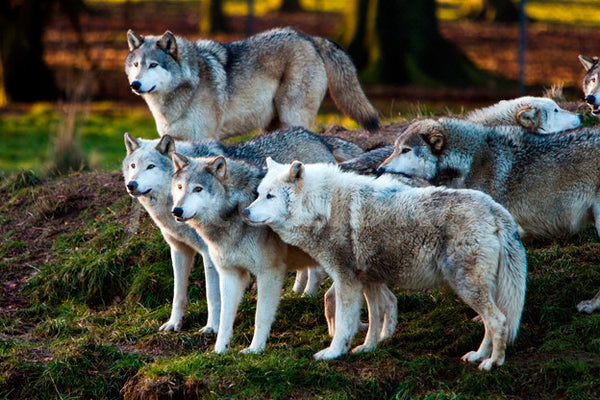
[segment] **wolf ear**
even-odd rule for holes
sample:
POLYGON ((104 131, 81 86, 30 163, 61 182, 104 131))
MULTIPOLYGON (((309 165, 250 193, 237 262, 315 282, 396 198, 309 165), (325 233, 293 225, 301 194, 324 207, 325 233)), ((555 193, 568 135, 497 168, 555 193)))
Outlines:
POLYGON ((127 39, 130 52, 140 47, 144 42, 144 37, 135 33, 132 29, 129 29, 127 33, 127 39))
POLYGON ((140 147, 140 145, 137 139, 129 134, 127 131, 124 135, 124 139, 125 145, 127 151, 127 155, 129 155, 133 152, 140 147))
POLYGON ((178 153, 174 152, 171 157, 172 157, 172 160, 175 167, 175 172, 177 172, 189 165, 189 160, 184 156, 178 153))
POLYGON ((294 161, 290 166, 288 180, 289 182, 294 183, 299 181, 303 179, 304 175, 304 165, 299 161, 294 161))
POLYGON ((446 145, 446 141, 445 136, 439 130, 435 130, 423 136, 424 140, 429 145, 431 149, 433 154, 439 154, 445 149, 446 145))
POLYGON ((519 109, 516 114, 517 122, 524 128, 530 131, 535 131, 539 128, 541 121, 541 111, 533 107, 527 106, 519 109))
POLYGON ((227 167, 225 158, 222 156, 216 156, 207 162, 207 168, 211 174, 212 174, 220 180, 226 179, 227 175, 227 167))
POLYGON ((274 169, 277 167, 283 165, 278 163, 269 156, 266 160, 267 169, 274 169))
POLYGON ((156 148, 161 154, 170 156, 176 151, 174 139, 169 135, 163 135, 160 140, 156 146, 156 148))
POLYGON ((598 63, 598 57, 590 57, 582 55, 579 55, 578 58, 584 67, 586 71, 589 71, 594 65, 598 63))
POLYGON ((158 47, 169 54, 178 61, 179 59, 178 49, 176 39, 172 32, 166 31, 162 36, 156 43, 158 47))

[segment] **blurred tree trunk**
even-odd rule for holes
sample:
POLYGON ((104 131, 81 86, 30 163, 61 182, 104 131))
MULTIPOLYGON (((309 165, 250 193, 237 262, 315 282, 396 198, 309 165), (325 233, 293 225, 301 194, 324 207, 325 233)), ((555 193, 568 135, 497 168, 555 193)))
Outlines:
POLYGON ((303 8, 300 3, 300 0, 283 0, 281 5, 279 9, 279 11, 284 12, 290 12, 290 13, 303 11, 303 8))
POLYGON ((352 47, 351 56, 361 62, 366 48, 369 58, 368 76, 375 77, 382 83, 396 84, 459 85, 482 84, 486 79, 485 75, 454 45, 440 35, 437 23, 435 0, 356 0, 358 4, 354 20, 356 25, 354 36, 348 47, 352 47), (374 18, 374 23, 370 23, 369 18, 374 18), (370 11, 374 5, 374 12, 370 11))
POLYGON ((518 22, 519 14, 518 8, 512 0, 466 0, 461 7, 461 14, 468 18, 479 21, 500 22, 518 22))
POLYGON ((223 0, 205 0, 201 2, 201 12, 200 31, 204 34, 213 34, 219 32, 229 32, 223 10, 223 0))
POLYGON ((51 0, 23 0, 19 1, 0 1, 0 61, 1 65, 0 84, 0 92, 4 92, 7 100, 18 101, 32 101, 53 99, 59 94, 52 74, 43 59, 43 34, 52 11, 55 1, 51 0))

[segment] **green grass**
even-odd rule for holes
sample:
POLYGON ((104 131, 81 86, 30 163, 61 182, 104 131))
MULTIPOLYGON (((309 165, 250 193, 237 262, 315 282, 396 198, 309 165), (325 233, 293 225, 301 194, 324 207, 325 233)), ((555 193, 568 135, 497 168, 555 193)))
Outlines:
MULTIPOLYGON (((0 275, 26 271, 23 293, 28 303, 20 310, 0 313, 0 399, 108 399, 175 398, 290 399, 484 399, 529 398, 596 399, 600 396, 600 314, 582 315, 575 311, 576 302, 593 296, 600 287, 600 246, 593 226, 568 239, 528 244, 528 290, 518 339, 508 349, 505 365, 488 373, 459 360, 464 353, 477 347, 483 336, 483 327, 471 319, 476 315, 449 290, 419 292, 395 290, 398 301, 398 326, 394 335, 369 354, 347 355, 330 362, 316 362, 311 356, 329 344, 322 303, 323 287, 318 298, 304 298, 291 292, 292 274, 288 279, 264 354, 243 356, 237 352, 251 344, 257 291, 252 286, 244 297, 236 320, 230 353, 221 356, 211 353, 215 337, 197 333, 205 322, 207 310, 201 263, 198 259, 190 279, 188 308, 181 334, 156 332, 170 315, 173 282, 169 252, 159 232, 135 201, 126 195, 119 172, 80 172, 59 176, 45 175, 41 164, 22 171, 14 160, 0 186, 0 275)), ((152 121, 141 114, 102 111, 86 114, 81 142, 98 147, 98 155, 107 161, 107 171, 118 171, 123 153, 122 134, 128 124, 146 126, 152 138, 152 121)), ((60 117, 51 107, 41 106, 17 116, 9 116, 10 124, 38 136, 60 117)), ((441 109, 429 104, 402 108, 403 116, 439 113, 441 109)), ((361 332, 353 344, 359 344, 364 336, 361 332)), ((13 134, 2 129, 1 136, 13 134)), ((142 129, 131 133, 143 135, 142 129)))

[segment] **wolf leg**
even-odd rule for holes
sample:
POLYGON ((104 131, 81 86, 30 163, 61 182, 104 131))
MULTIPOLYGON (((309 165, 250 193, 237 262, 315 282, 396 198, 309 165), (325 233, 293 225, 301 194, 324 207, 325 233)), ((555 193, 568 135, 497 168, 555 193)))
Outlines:
POLYGON ((329 347, 315 354, 314 358, 318 360, 333 359, 348 352, 352 341, 357 331, 362 300, 362 282, 355 280, 340 280, 333 277, 335 289, 335 331, 333 339, 329 347))
POLYGON ((233 326, 238 307, 250 277, 248 271, 239 269, 226 269, 220 268, 219 271, 221 300, 220 325, 214 351, 217 353, 223 353, 228 350, 230 341, 232 336, 233 326))
POLYGON ((180 331, 187 304, 187 291, 189 275, 194 261, 195 251, 190 247, 182 243, 169 243, 171 252, 171 257, 174 275, 174 294, 170 319, 158 329, 161 331, 173 331, 178 332, 180 331))
POLYGON ((296 276, 294 284, 292 289, 294 293, 301 293, 304 289, 306 286, 308 279, 308 269, 304 269, 296 271, 296 276))
POLYGON ((381 284, 373 283, 365 283, 363 289, 363 293, 366 300, 368 312, 368 330, 363 344, 352 349, 352 353, 357 353, 369 351, 376 347, 380 337, 382 329, 385 310, 385 306, 383 301, 383 297, 381 293, 381 284))
POLYGON ((200 329, 199 333, 212 333, 216 334, 218 332, 220 319, 221 300, 219 286, 219 274, 214 264, 210 258, 207 249, 205 249, 200 253, 202 257, 205 277, 205 286, 208 312, 206 325, 200 329))
POLYGON ((281 265, 279 269, 271 268, 256 276, 257 286, 257 302, 255 318, 255 327, 253 339, 249 347, 241 351, 243 354, 254 353, 258 353, 264 350, 278 306, 285 276, 286 270, 286 265, 281 265))
POLYGON ((315 266, 305 270, 307 274, 307 281, 303 293, 304 296, 316 296, 317 293, 325 276, 324 270, 319 266, 315 266))

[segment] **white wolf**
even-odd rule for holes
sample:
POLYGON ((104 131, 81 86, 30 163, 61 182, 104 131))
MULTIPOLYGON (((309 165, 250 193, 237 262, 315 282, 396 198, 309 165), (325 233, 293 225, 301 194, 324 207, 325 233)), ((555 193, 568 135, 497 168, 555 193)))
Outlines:
POLYGON ((508 100, 503 100, 490 106, 467 113, 464 118, 470 121, 490 126, 507 125, 520 125, 528 131, 540 134, 548 134, 555 133, 576 128, 581 124, 581 115, 576 114, 561 108, 554 100, 543 97, 526 96, 508 100))
MULTIPOLYGON (((333 280, 336 294, 335 333, 330 347, 315 354, 316 359, 333 359, 347 352, 355 334, 361 299, 360 293, 365 284, 374 282, 418 289, 446 285, 453 289, 459 297, 480 315, 485 325, 485 336, 478 350, 464 355, 463 360, 471 362, 481 361, 479 368, 487 370, 504 362, 506 345, 516 337, 525 297, 526 263, 525 251, 519 239, 516 225, 509 213, 489 196, 479 191, 436 188, 410 188, 387 176, 379 179, 339 171, 338 167, 322 164, 304 165, 298 161, 283 166, 268 159, 268 171, 258 188, 259 197, 243 213, 250 223, 269 226, 286 242, 302 249, 320 263, 333 280)), ((370 315, 370 325, 380 320, 370 315)))

